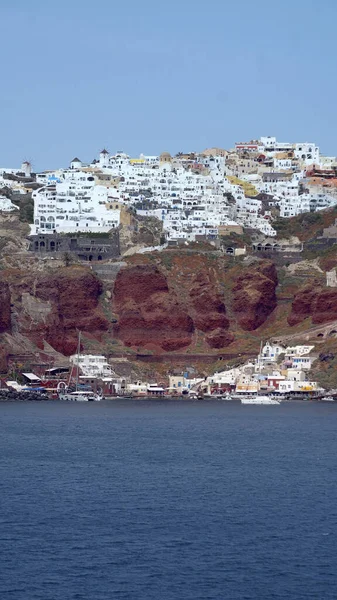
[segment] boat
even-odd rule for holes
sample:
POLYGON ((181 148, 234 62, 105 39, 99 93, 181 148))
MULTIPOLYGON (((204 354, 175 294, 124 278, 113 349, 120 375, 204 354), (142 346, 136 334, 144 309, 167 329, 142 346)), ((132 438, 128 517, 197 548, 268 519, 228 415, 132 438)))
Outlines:
POLYGON ((241 399, 241 403, 244 404, 252 404, 257 405, 255 404, 264 405, 279 405, 280 401, 274 398, 272 398, 266 395, 251 395, 247 396, 243 396, 241 399))
POLYGON ((85 402, 89 401, 89 395, 82 392, 76 391, 70 391, 66 388, 65 387, 64 391, 59 391, 58 396, 60 400, 65 401, 73 401, 80 402, 85 401, 85 402))
POLYGON ((70 391, 66 390, 65 392, 59 392, 59 399, 65 401, 76 401, 78 402, 99 401, 103 398, 101 396, 91 391, 70 391))
POLYGON ((318 401, 325 402, 336 402, 335 398, 333 396, 329 396, 327 395, 323 397, 318 401))

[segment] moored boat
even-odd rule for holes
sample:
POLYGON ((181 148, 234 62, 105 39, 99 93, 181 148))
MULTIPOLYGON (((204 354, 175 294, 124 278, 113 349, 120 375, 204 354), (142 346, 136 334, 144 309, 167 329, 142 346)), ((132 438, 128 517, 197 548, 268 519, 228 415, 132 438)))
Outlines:
POLYGON ((272 398, 266 395, 251 395, 249 396, 244 396, 240 399, 242 404, 265 405, 279 405, 280 401, 274 398, 272 398))
POLYGON ((75 401, 77 402, 100 401, 103 397, 91 391, 69 391, 60 391, 58 395, 59 399, 65 401, 75 401))

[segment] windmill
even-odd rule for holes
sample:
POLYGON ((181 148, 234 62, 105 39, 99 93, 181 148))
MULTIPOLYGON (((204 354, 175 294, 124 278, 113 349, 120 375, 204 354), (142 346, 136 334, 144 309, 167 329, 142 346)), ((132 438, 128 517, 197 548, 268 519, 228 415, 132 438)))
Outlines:
POLYGON ((21 171, 24 173, 25 177, 31 177, 32 169, 32 163, 30 160, 26 159, 22 162, 21 167, 21 171))

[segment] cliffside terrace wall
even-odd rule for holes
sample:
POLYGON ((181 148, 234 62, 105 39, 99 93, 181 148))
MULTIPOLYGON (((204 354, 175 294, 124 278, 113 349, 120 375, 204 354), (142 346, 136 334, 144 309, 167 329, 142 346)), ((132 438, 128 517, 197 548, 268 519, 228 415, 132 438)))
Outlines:
POLYGON ((29 236, 29 251, 41 254, 54 254, 58 257, 66 252, 76 255, 80 260, 91 261, 103 260, 120 256, 120 248, 119 231, 116 230, 110 233, 109 237, 99 237, 94 234, 87 236, 88 235, 71 236, 56 234, 39 234, 29 236))

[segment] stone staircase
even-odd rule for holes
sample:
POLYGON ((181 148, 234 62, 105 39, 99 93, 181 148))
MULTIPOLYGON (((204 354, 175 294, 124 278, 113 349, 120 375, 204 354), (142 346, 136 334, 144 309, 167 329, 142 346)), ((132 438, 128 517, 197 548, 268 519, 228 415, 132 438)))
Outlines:
POLYGON ((91 266, 92 269, 97 275, 101 280, 114 283, 116 279, 118 272, 123 266, 127 266, 125 262, 115 262, 113 263, 108 263, 98 264, 98 263, 91 266))

